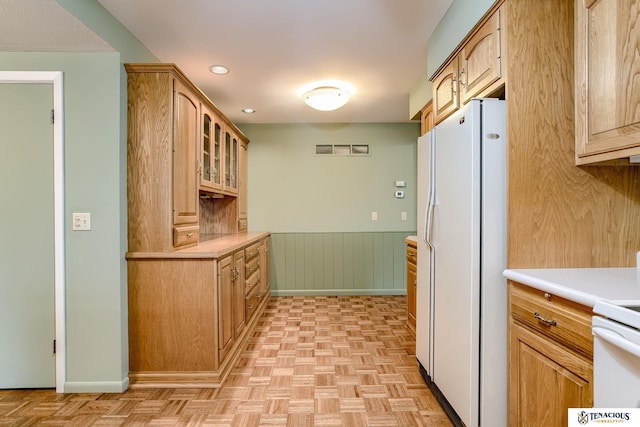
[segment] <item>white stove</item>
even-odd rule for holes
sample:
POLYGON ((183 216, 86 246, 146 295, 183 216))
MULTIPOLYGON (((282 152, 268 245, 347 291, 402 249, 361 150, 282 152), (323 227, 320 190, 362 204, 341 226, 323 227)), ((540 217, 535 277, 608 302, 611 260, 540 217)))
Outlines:
POLYGON ((629 301, 599 301, 594 305, 593 312, 597 315, 592 318, 592 330, 594 338, 594 407, 601 408, 640 408, 640 301, 636 300, 629 301))

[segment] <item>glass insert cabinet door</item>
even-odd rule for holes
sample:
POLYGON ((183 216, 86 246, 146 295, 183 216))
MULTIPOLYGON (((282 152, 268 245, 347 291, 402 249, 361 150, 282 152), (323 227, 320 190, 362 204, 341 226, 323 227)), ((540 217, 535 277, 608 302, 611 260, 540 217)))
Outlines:
POLYGON ((238 154, 238 141, 237 137, 229 132, 225 132, 224 156, 225 156, 224 186, 225 190, 237 191, 237 176, 238 162, 237 158, 238 154))
POLYGON ((214 114, 208 109, 203 106, 202 120, 201 147, 201 164, 200 183, 202 188, 213 190, 222 190, 222 184, 220 171, 221 161, 221 134, 222 136, 221 124, 217 122, 214 114))
POLYGON ((211 176, 212 178, 211 169, 211 130, 212 120, 209 114, 205 113, 203 116, 202 146, 202 179, 203 183, 211 183, 211 176))
POLYGON ((213 162, 212 179, 213 183, 217 186, 221 186, 221 172, 220 174, 221 158, 222 130, 219 123, 214 123, 214 134, 213 157, 213 162))

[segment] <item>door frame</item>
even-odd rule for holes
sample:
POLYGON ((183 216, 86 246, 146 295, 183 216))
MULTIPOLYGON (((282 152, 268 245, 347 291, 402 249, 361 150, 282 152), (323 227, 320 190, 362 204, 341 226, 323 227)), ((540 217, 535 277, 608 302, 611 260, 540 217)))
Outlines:
POLYGON ((55 359, 56 393, 63 393, 66 377, 66 345, 65 286, 66 282, 65 269, 64 202, 65 191, 64 182, 64 126, 63 103, 63 71, 0 71, 0 84, 22 83, 53 84, 53 111, 54 115, 53 132, 53 156, 54 166, 53 175, 54 197, 54 313, 56 349, 55 359))

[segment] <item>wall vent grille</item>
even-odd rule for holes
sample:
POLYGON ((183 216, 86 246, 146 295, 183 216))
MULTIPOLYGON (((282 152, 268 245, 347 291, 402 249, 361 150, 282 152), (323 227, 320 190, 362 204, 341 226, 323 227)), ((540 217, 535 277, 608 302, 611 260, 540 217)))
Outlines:
POLYGON ((347 156, 366 156, 370 155, 370 148, 368 144, 317 144, 315 147, 315 154, 318 155, 347 156))

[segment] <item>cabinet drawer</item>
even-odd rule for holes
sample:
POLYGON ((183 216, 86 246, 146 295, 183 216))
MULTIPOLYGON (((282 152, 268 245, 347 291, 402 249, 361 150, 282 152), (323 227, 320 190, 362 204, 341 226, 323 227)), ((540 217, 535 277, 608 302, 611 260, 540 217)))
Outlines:
POLYGON ((195 225, 191 224, 191 225, 174 226, 173 231, 173 239, 175 247, 198 243, 199 239, 199 225, 195 225))
POLYGON ((260 282, 261 272, 258 270, 253 274, 245 279, 245 294, 249 294, 251 292, 256 288, 259 287, 260 282))
POLYGON ((417 264, 417 250, 414 246, 407 245, 406 251, 406 255, 407 261, 413 264, 417 264))
POLYGON ((248 263, 254 258, 258 256, 260 252, 261 241, 253 244, 246 247, 245 250, 245 262, 248 263))
POLYGON ((591 321, 592 311, 588 308, 576 303, 539 290, 535 289, 510 281, 510 312, 513 319, 549 337, 563 345, 591 358, 593 353, 593 340, 591 330, 591 321))
POLYGON ((246 296, 245 301, 245 313, 247 321, 251 318, 260 304, 265 295, 260 288, 256 286, 250 294, 246 296))
POLYGON ((259 257, 255 257, 249 261, 245 261, 245 277, 249 277, 254 273, 260 269, 260 262, 259 257))

